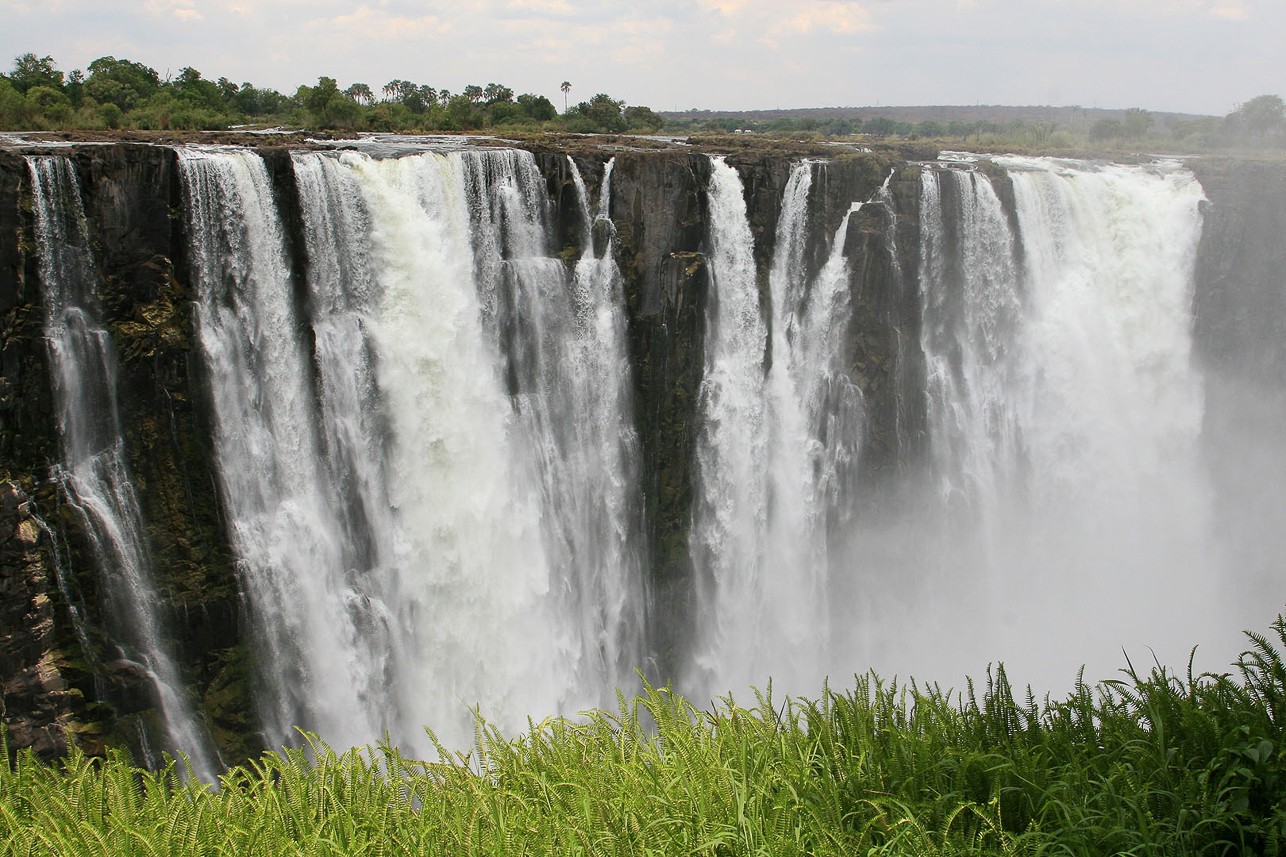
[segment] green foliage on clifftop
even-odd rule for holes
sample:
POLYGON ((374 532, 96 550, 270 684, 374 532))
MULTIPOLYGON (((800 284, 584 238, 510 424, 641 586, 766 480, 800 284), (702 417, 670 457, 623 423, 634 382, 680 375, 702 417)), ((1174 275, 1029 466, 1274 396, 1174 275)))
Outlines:
POLYGON ((539 129, 594 133, 645 132, 659 129, 664 121, 647 107, 629 106, 602 93, 560 115, 547 97, 530 93, 516 95, 510 87, 495 83, 466 86, 461 94, 398 79, 380 88, 380 99, 370 85, 358 82, 341 89, 334 78, 320 76, 315 85, 301 85, 292 95, 255 87, 249 81, 238 85, 225 78, 210 81, 194 68, 183 68, 176 78, 162 81, 156 71, 141 63, 105 56, 90 62, 87 76, 78 69, 66 77, 50 56, 20 55, 8 75, 0 74, 0 130, 75 130, 104 131, 124 129, 161 131, 224 130, 239 124, 286 125, 299 128, 356 131, 464 131, 490 129, 539 129))

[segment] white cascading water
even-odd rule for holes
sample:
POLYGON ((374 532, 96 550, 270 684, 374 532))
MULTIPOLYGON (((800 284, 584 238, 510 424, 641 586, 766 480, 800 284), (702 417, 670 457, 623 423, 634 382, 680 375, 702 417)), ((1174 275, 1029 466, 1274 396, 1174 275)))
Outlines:
POLYGON ((760 308, 751 233, 740 175, 720 157, 712 158, 708 191, 707 264, 710 282, 705 341, 705 370, 699 401, 700 426, 697 450, 692 540, 698 604, 697 629, 700 641, 692 656, 696 673, 685 682, 696 699, 742 687, 758 664, 762 643, 775 644, 774 635, 759 625, 764 607, 759 591, 764 579, 763 539, 768 526, 767 459, 768 430, 764 404, 764 354, 768 332, 760 308))
POLYGON ((541 546, 539 492, 515 438, 514 415, 503 385, 496 348, 486 335, 470 239, 474 228, 463 158, 430 154, 381 161, 345 155, 342 163, 354 172, 371 216, 370 253, 380 293, 379 322, 374 326, 379 382, 389 420, 388 496, 398 518, 399 629, 408 657, 395 685, 408 721, 432 726, 449 746, 461 746, 473 732, 467 706, 476 706, 499 727, 512 730, 532 711, 557 711, 569 685, 565 635, 556 627, 549 566, 541 546))
POLYGON ((853 489, 863 419, 861 394, 845 373, 847 324, 850 316, 849 271, 842 250, 854 205, 842 219, 823 269, 811 278, 804 262, 812 173, 825 165, 807 161, 796 164, 785 188, 769 282, 772 324, 763 322, 742 183, 733 167, 713 158, 709 194, 709 259, 712 293, 706 337, 706 374, 702 392, 703 427, 698 453, 698 499, 694 519, 694 557, 701 587, 700 633, 706 635, 694 656, 696 673, 688 682, 694 695, 706 697, 775 681, 775 688, 801 693, 813 692, 827 672, 830 653, 830 629, 828 529, 835 524, 834 512, 853 489), (765 372, 765 347, 771 343, 771 363, 765 372))
MULTIPOLYGON (((938 492, 946 505, 970 503, 994 506, 1003 502, 1001 493, 1019 487, 1012 469, 1021 463, 1020 434, 1012 398, 1019 388, 1013 375, 1018 369, 1015 335, 1019 325, 1022 302, 1016 239, 990 181, 984 174, 971 170, 929 171, 922 176, 922 344, 926 365, 926 396, 929 408, 932 466, 938 492), (948 216, 960 238, 954 246, 944 245, 948 216), (948 199, 959 207, 944 212, 939 181, 948 186, 948 199)), ((978 522, 987 527, 997 522, 990 517, 978 522)))
POLYGON ((386 688, 382 673, 360 656, 368 603, 361 590, 361 581, 344 566, 343 532, 336 509, 341 487, 329 484, 317 434, 309 365, 294 304, 292 274, 266 168, 261 158, 250 152, 179 149, 178 154, 188 217, 189 258, 196 290, 197 332, 213 399, 215 447, 232 545, 238 556, 244 595, 255 619, 257 652, 264 688, 257 696, 265 736, 271 746, 294 741, 295 726, 327 734, 353 734, 355 741, 381 736, 386 727, 379 698, 386 688))
MULTIPOLYGON (((426 724, 449 749, 471 743, 474 707, 504 731, 524 729, 527 718, 607 704, 646 662, 648 600, 621 277, 614 260, 608 163, 595 209, 576 163, 568 163, 579 206, 580 257, 570 266, 557 257, 547 183, 531 154, 504 149, 425 153, 381 160, 357 153, 294 153, 306 270, 293 271, 266 164, 251 151, 180 148, 200 344, 211 390, 223 501, 257 638, 262 722, 270 744, 292 742, 298 725, 344 746, 390 739, 414 754, 433 755, 426 724)), ((872 533, 853 512, 865 416, 862 394, 849 377, 852 272, 843 251, 854 204, 833 236, 820 271, 806 270, 810 196, 823 163, 796 164, 784 193, 773 262, 761 293, 743 184, 734 167, 712 158, 707 203, 709 295, 691 541, 699 612, 685 689, 697 700, 774 680, 776 689, 815 695, 824 677, 873 668, 953 683, 997 656, 1010 660, 1015 680, 1055 682, 1084 662, 1105 671, 1119 665, 1119 647, 1156 644, 1164 662, 1181 663, 1197 613, 1218 602, 1198 441, 1203 407, 1200 380, 1191 364, 1191 289, 1202 193, 1192 175, 1174 165, 1098 166, 1041 159, 1006 158, 1017 210, 1008 214, 985 172, 938 164, 922 176, 920 278, 929 460, 921 502, 900 501, 872 533)), ((871 203, 888 207, 890 241, 894 222, 887 183, 871 203)))
POLYGON ((1172 163, 1133 167, 1006 157, 1017 208, 1014 234, 990 179, 971 169, 926 168, 921 189, 923 344, 926 360, 932 487, 920 524, 928 535, 917 575, 903 574, 907 594, 880 610, 888 637, 875 663, 930 678, 917 664, 931 664, 938 680, 954 681, 986 660, 1005 657, 1018 681, 1069 682, 1084 663, 1096 678, 1119 665, 1122 645, 1136 655, 1151 645, 1166 664, 1183 663, 1195 623, 1218 613, 1217 560, 1209 551, 1208 496, 1198 445, 1203 405, 1200 379, 1191 362, 1192 276, 1201 223, 1202 190, 1191 174, 1172 163), (896 631, 900 623, 912 621, 935 632, 912 640, 896 631))
POLYGON ((216 769, 205 731, 184 695, 180 674, 170 654, 152 574, 138 500, 128 473, 116 396, 117 368, 111 339, 99 320, 96 273, 89 245, 79 187, 72 163, 64 157, 28 157, 42 291, 46 314, 45 333, 49 344, 58 429, 63 452, 59 476, 69 503, 76 509, 92 542, 113 611, 112 624, 124 647, 119 656, 140 663, 156 690, 164 731, 164 750, 184 753, 193 776, 212 781, 216 769))
MULTIPOLYGON (((545 553, 557 588, 553 594, 576 694, 563 703, 579 708, 610 703, 613 687, 634 685, 633 671, 641 666, 644 611, 641 521, 637 521, 637 456, 630 408, 622 293, 614 260, 594 256, 588 195, 579 194, 583 250, 569 280, 565 264, 550 253, 551 212, 545 180, 530 153, 510 150, 462 154, 475 215, 473 237, 478 286, 488 305, 485 312, 490 332, 496 337, 519 422, 525 464, 540 492, 545 553)), ((584 185, 573 162, 572 179, 584 185)), ((610 195, 610 172, 602 189, 610 195)))
POLYGON ((263 161, 248 151, 182 151, 203 344, 215 394, 217 451, 248 596, 266 645, 259 669, 267 686, 266 727, 271 743, 289 740, 288 727, 299 724, 344 745, 390 739, 413 752, 433 754, 425 725, 448 747, 465 747, 473 736, 473 706, 502 730, 520 730, 528 717, 606 704, 641 664, 645 605, 637 504, 637 455, 630 411, 620 276, 609 254, 599 259, 588 245, 573 275, 550 251, 548 198, 531 154, 505 151, 429 153, 382 161, 359 155, 293 154, 303 216, 309 319, 295 317, 291 275, 263 161), (300 330, 310 322, 313 331, 312 378, 300 330))
MULTIPOLYGON (((601 653, 596 679, 600 688, 628 690, 638 684, 634 671, 645 667, 647 615, 650 602, 646 580, 648 553, 639 501, 640 453, 631 399, 631 373, 628 359, 623 278, 616 261, 616 233, 610 217, 611 179, 616 159, 608 160, 600 183, 597 210, 593 208, 581 173, 569 155, 568 160, 579 203, 582 248, 571 277, 571 330, 563 345, 566 370, 560 385, 569 399, 558 405, 555 390, 547 391, 556 411, 578 415, 564 427, 570 433, 561 472, 549 472, 546 479, 564 484, 563 499, 556 507, 572 549, 566 558, 575 615, 581 619, 582 650, 601 653), (602 248, 596 248, 595 234, 602 236, 602 248)), ((597 704, 611 706, 612 699, 600 699, 597 704)))

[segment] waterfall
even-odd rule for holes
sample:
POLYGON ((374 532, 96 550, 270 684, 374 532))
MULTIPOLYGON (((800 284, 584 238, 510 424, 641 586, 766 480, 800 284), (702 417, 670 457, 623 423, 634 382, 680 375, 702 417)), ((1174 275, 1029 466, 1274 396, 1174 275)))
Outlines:
POLYGON ((557 711, 568 686, 561 638, 550 599, 550 570, 541 543, 538 487, 522 459, 497 350, 486 334, 483 290, 475 279, 472 207, 483 202, 469 194, 464 156, 428 154, 383 161, 345 155, 341 164, 353 173, 371 217, 371 231, 355 240, 369 240, 372 267, 380 295, 374 332, 377 376, 390 429, 387 495, 397 517, 398 632, 405 657, 396 675, 397 707, 408 724, 431 724, 449 746, 464 746, 473 730, 467 706, 476 706, 499 727, 513 730, 530 711, 557 711))
MULTIPOLYGON (((920 284, 928 456, 923 490, 916 498, 913 469, 903 474, 905 499, 865 521, 855 505, 866 403, 847 371, 852 288, 843 246, 854 204, 834 236, 821 271, 807 271, 804 248, 810 184, 822 164, 797 164, 784 190, 765 302, 760 296, 742 184, 735 170, 715 157, 708 190, 708 260, 711 281, 692 543, 700 609, 690 690, 701 696, 775 679, 814 688, 828 672, 855 664, 952 681, 990 655, 1003 653, 1047 677, 1075 673, 1074 657, 1106 665, 1122 643, 1174 645, 1176 617, 1193 617, 1198 604, 1218 611, 1217 563, 1208 518, 1210 498, 1198 445, 1202 411, 1201 381, 1191 364, 1191 289, 1202 194, 1192 175, 1174 164, 1127 167, 1017 158, 1001 159, 1015 202, 1008 213, 987 173, 958 165, 926 167, 922 179, 920 284)), ((892 198, 886 183, 870 202, 888 209, 886 243, 893 252, 892 198)), ((899 445, 909 406, 898 404, 899 445)), ((898 340, 899 365, 916 342, 898 340)))
POLYGON ((380 737, 387 725, 381 718, 380 696, 387 688, 381 672, 360 656, 363 628, 372 622, 358 570, 346 568, 340 518, 335 507, 339 487, 328 484, 322 464, 308 360, 294 303, 292 274, 266 168, 259 156, 250 152, 179 149, 179 162, 188 218, 189 255, 196 292, 197 332, 212 397, 216 456, 232 545, 238 556, 240 580, 255 623, 262 692, 257 695, 264 734, 271 747, 294 740, 295 726, 332 734, 348 734, 357 742, 380 737))
MULTIPOLYGON (((1208 518, 1209 494, 1197 448, 1203 408, 1200 379, 1191 362, 1191 290, 1203 192, 1191 174, 1174 164, 1107 166, 1043 159, 1003 158, 1017 209, 1012 227, 990 177, 962 166, 925 168, 921 193, 921 280, 931 459, 930 498, 921 515, 920 572, 903 575, 913 593, 884 606, 889 650, 902 645, 904 655, 922 644, 892 630, 911 615, 975 660, 1001 655, 1050 677, 1070 677, 1082 663, 1105 667, 1118 657, 1121 644, 1156 646, 1168 664, 1182 660, 1188 623, 1219 609, 1208 518)), ((920 656, 962 670, 969 666, 938 651, 920 656)))
POLYGON ((706 696, 776 680, 776 687, 804 693, 824 678, 831 653, 828 530, 839 522, 836 514, 853 492, 864 417, 861 394, 846 373, 848 323, 851 311, 844 239, 856 204, 842 217, 823 268, 811 277, 804 261, 813 173, 826 165, 807 161, 795 164, 784 191, 769 282, 771 326, 763 321, 742 183, 734 168, 715 158, 709 187, 709 261, 713 291, 707 329, 707 366, 702 392, 703 426, 699 451, 699 499, 694 515, 695 560, 701 586, 703 644, 695 655, 694 693, 706 696), (765 346, 771 347, 771 363, 765 367, 765 346))
POLYGON ((973 170, 929 170, 922 176, 922 347, 925 355, 932 463, 939 493, 945 503, 997 505, 1002 502, 1001 492, 1014 487, 1014 469, 1020 461, 1020 426, 1012 406, 1018 358, 1013 339, 1022 308, 1016 240, 992 184, 986 176, 973 170), (944 207, 940 184, 947 186, 947 197, 953 208, 944 207))
POLYGON ((692 538, 699 610, 697 632, 704 638, 692 656, 698 673, 688 680, 696 693, 719 692, 741 685, 758 661, 756 643, 767 638, 757 627, 765 606, 759 592, 764 579, 763 537, 769 520, 766 473, 768 440, 764 398, 764 353, 768 330, 761 314, 753 253, 753 242, 740 175, 722 157, 712 157, 708 196, 708 266, 711 291, 706 321, 705 368, 699 403, 701 425, 697 448, 697 495, 692 538))
MULTIPOLYGON (((653 250, 631 156, 594 165, 496 147, 374 153, 301 151, 271 160, 229 147, 178 147, 196 336, 223 513, 249 625, 258 719, 269 747, 297 743, 299 726, 340 747, 388 741, 421 758, 471 745, 477 712, 505 733, 522 731, 529 719, 611 705, 659 660, 681 665, 675 680, 696 701, 773 682, 777 691, 816 695, 823 681, 869 668, 952 684, 1002 655, 1019 681, 1050 682, 1118 664, 1120 646, 1156 645, 1164 663, 1181 662, 1198 616, 1223 609, 1202 451, 1203 382, 1192 362, 1192 282, 1203 191, 1177 163, 1119 166, 1027 157, 922 165, 918 200, 891 178, 865 202, 834 198, 843 165, 803 159, 785 173, 770 262, 763 265, 741 175, 721 157, 711 157, 702 213, 707 293, 676 295, 689 313, 705 299, 704 337, 672 352, 704 355, 695 411, 663 429, 692 432, 693 501, 688 539, 692 592, 675 562, 662 617, 654 614, 634 397, 664 395, 653 366, 635 387, 627 342, 682 335, 664 328, 683 315, 628 316, 625 277, 621 251, 653 250), (681 652, 649 632, 692 618, 681 652), (918 267, 905 252, 918 207, 918 267), (561 186, 567 222, 559 222, 550 194, 561 186)), ((126 473, 111 343, 101 321, 75 173, 65 158, 29 157, 63 459, 57 472, 100 557, 127 657, 144 662, 159 693, 166 734, 151 743, 188 753, 202 777, 215 766, 172 661, 135 492, 126 473)))
MULTIPOLYGON (((116 399, 117 369, 112 343, 102 324, 96 295, 97 281, 75 169, 66 157, 28 157, 33 196, 33 209, 58 429, 63 459, 55 473, 90 538, 108 596, 116 634, 123 645, 120 657, 140 662, 156 691, 165 733, 165 750, 186 754, 192 775, 212 781, 215 769, 205 733, 183 692, 180 673, 171 656, 159 598, 153 584, 146 537, 137 497, 126 466, 124 443, 116 399)), ((65 585, 59 568, 59 585, 65 585)))
MULTIPOLYGON (((344 744, 390 740, 421 755, 436 752, 421 728, 429 724, 448 748, 471 743, 474 707, 499 728, 516 732, 534 712, 565 713, 609 703, 643 663, 647 603, 621 283, 611 251, 596 256, 589 241, 572 271, 551 251, 552 222, 544 180, 530 154, 508 150, 423 153, 384 160, 352 154, 292 154, 302 214, 307 301, 293 305, 294 280, 264 163, 250 152, 182 150, 201 344, 212 381, 219 466, 245 589, 266 654, 260 660, 269 741, 286 742, 295 723, 344 744)), ((600 192, 600 216, 591 218, 587 193, 580 197, 586 239, 607 213, 610 167, 600 192)))
POLYGON ((592 213, 586 185, 574 160, 567 158, 577 193, 581 228, 581 254, 571 275, 571 328, 563 346, 563 376, 557 388, 547 389, 543 398, 549 412, 576 415, 563 421, 568 437, 563 458, 544 478, 562 485, 561 499, 557 504, 571 550, 565 560, 576 615, 581 620, 582 648, 600 652, 599 687, 609 689, 635 686, 634 670, 643 667, 648 650, 646 632, 649 597, 646 584, 647 550, 639 498, 640 450, 633 415, 622 274, 615 260, 616 234, 610 216, 611 180, 615 159, 608 160, 600 185, 597 210, 592 213))

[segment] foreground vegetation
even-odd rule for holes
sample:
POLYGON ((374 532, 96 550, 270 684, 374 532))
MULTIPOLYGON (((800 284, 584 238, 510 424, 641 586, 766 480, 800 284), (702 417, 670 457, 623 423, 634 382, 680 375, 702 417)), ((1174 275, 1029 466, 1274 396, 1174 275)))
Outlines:
POLYGON ((122 755, 101 761, 74 754, 55 770, 25 755, 0 770, 0 852, 18 855, 238 855, 493 854, 714 855, 789 854, 1278 855, 1286 835, 1286 662, 1286 623, 1279 616, 1271 639, 1250 633, 1250 648, 1227 675, 1178 676, 1160 667, 1093 687, 1080 683, 1065 701, 1015 700, 1002 668, 991 673, 980 699, 971 685, 963 696, 863 677, 847 694, 826 690, 819 701, 777 703, 766 694, 748 709, 726 702, 702 713, 668 690, 649 689, 614 713, 596 712, 579 721, 551 720, 510 741, 481 724, 475 750, 433 763, 406 760, 391 746, 337 754, 314 740, 306 750, 272 754, 223 776, 219 789, 185 781, 174 764, 159 772, 138 771, 122 755))

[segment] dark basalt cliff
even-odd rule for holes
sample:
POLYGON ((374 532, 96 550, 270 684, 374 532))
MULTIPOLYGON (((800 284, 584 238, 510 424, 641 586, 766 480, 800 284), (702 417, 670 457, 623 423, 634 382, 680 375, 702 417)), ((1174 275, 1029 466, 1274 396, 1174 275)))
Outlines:
MULTIPOLYGON (((235 569, 219 502, 205 386, 194 350, 192 288, 186 263, 181 191, 174 151, 157 145, 122 144, 62 149, 77 169, 101 288, 99 298, 119 357, 119 400, 131 477, 138 490, 165 619, 181 671, 228 764, 249 757, 261 749, 252 711, 253 671, 235 569)), ((113 643, 113 621, 83 527, 57 481, 58 448, 26 162, 19 151, 0 152, 0 606, 0 705, 13 749, 30 746, 45 757, 59 754, 73 741, 96 753, 113 744, 135 748, 157 718, 147 687, 113 643)), ((593 196, 602 183, 606 159, 615 155, 610 213, 627 302, 628 340, 642 468, 643 513, 651 563, 656 678, 668 677, 692 629, 694 610, 689 538, 709 275, 705 259, 708 156, 683 149, 611 152, 581 149, 572 154, 593 196)), ((811 275, 820 270, 836 230, 853 203, 880 199, 852 214, 841 242, 851 270, 850 378, 863 392, 868 415, 861 468, 867 490, 855 515, 876 515, 895 474, 919 461, 925 441, 918 282, 920 166, 888 154, 844 153, 818 169, 811 193, 806 262, 811 275)), ((1195 163, 1211 201, 1197 270, 1197 348, 1206 361, 1282 386, 1286 357, 1242 350, 1245 329, 1281 342, 1285 322, 1286 170, 1279 165, 1195 163)), ((774 238, 792 159, 779 153, 729 155, 743 178, 765 313, 774 238)), ((571 262, 587 241, 601 246, 611 234, 581 235, 575 187, 565 152, 534 147, 556 216, 554 251, 571 262)), ((300 208, 288 150, 265 149, 305 308, 300 208)), ((996 173, 998 193, 1012 205, 1002 170, 996 173)))
MULTIPOLYGON (((183 676, 228 757, 243 758, 260 748, 249 713, 250 671, 240 633, 238 588, 219 510, 203 389, 192 345, 192 317, 183 248, 180 189, 172 150, 144 144, 76 149, 69 154, 77 170, 98 273, 103 316, 119 351, 118 401, 130 473, 137 490, 165 620, 183 676)), ((31 495, 19 508, 37 507, 48 526, 39 530, 26 566, 4 563, 0 575, 18 585, 41 574, 52 609, 53 632, 46 635, 44 661, 60 666, 61 680, 71 691, 43 704, 54 721, 68 724, 50 740, 49 753, 64 749, 68 734, 101 751, 104 740, 135 745, 142 728, 154 728, 154 701, 139 690, 148 684, 113 643, 114 622, 80 516, 66 503, 54 469, 59 455, 39 287, 27 165, 21 156, 0 152, 0 251, 5 273, 0 285, 0 355, 0 470, 9 481, 7 489, 31 495), (89 634, 79 638, 70 619, 77 610, 89 634), (60 569, 66 586, 51 585, 60 569)), ((5 687, 6 706, 41 707, 18 688, 5 687)), ((5 506, 3 527, 32 527, 12 517, 5 506)), ((23 633, 5 626, 5 636, 23 633)))
POLYGON ((1205 206, 1203 232, 1198 254, 1195 297, 1196 343, 1200 357, 1210 366, 1230 370, 1278 386, 1286 385, 1286 163, 1222 159, 1202 159, 1190 163, 1210 202, 1205 206))
POLYGON ((1194 348, 1205 378, 1204 440, 1211 459, 1214 487, 1218 501, 1212 513, 1225 538, 1241 579, 1231 591, 1280 591, 1281 562, 1286 543, 1281 524, 1281 510, 1286 508, 1286 457, 1280 441, 1286 424, 1286 162, 1203 158, 1189 163, 1206 192, 1203 231, 1196 261, 1194 348))

